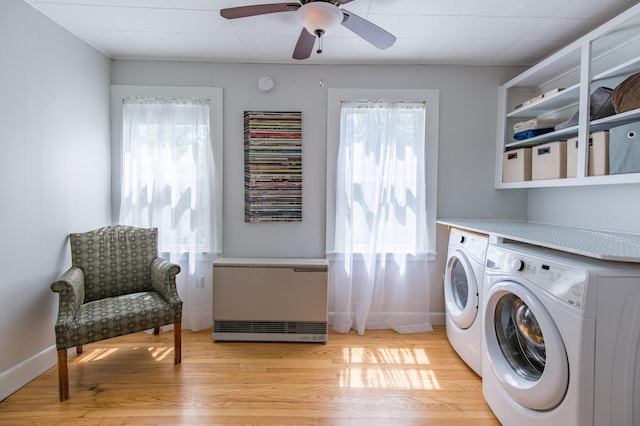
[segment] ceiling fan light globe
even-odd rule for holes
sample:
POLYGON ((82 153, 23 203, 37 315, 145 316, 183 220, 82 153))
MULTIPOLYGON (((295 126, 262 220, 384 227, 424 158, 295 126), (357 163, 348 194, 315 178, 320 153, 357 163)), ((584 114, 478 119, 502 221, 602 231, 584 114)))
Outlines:
POLYGON ((296 12, 298 21, 303 25, 310 34, 316 34, 319 29, 323 35, 330 33, 334 29, 343 21, 343 15, 338 7, 330 3, 322 1, 316 1, 302 5, 296 12))

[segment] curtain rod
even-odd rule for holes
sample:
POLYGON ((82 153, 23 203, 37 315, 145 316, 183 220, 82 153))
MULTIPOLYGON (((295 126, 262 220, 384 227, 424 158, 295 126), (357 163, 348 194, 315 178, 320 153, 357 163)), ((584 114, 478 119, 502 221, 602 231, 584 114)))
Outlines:
POLYGON ((160 97, 122 97, 123 104, 151 104, 155 103, 166 104, 170 103, 179 104, 205 104, 210 105, 210 99, 192 98, 182 98, 160 97))
POLYGON ((365 99, 361 99, 359 100, 340 100, 341 103, 358 103, 363 102, 361 103, 374 102, 389 102, 396 103, 417 104, 426 104, 426 101, 416 101, 400 100, 378 99, 371 100, 365 99))

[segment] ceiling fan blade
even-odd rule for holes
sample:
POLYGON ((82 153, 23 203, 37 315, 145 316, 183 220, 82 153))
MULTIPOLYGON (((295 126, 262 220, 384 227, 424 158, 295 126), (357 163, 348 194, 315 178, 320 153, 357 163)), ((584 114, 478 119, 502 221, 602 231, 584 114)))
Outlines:
POLYGON ((294 49, 293 55, 293 59, 301 60, 309 58, 313 49, 315 42, 316 37, 303 28, 301 32, 296 45, 294 49))
POLYGON ((396 37, 390 33, 374 24, 344 9, 340 9, 343 12, 344 18, 341 24, 368 42, 380 49, 386 49, 392 46, 396 42, 396 37))
POLYGON ((220 11, 220 15, 225 18, 230 19, 240 18, 273 13, 294 11, 298 9, 302 6, 297 3, 272 3, 270 4, 266 4, 246 6, 237 7, 221 9, 220 11))

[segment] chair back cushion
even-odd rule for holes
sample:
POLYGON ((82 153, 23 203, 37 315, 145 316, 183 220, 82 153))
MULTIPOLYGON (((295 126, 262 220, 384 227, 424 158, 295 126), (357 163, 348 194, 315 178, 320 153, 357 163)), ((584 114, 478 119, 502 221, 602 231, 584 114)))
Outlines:
POLYGON ((105 227, 85 233, 74 233, 70 234, 72 265, 81 268, 84 273, 85 294, 84 303, 103 298, 138 292, 151 290, 151 265, 157 254, 157 228, 139 228, 122 225, 114 225, 105 227))

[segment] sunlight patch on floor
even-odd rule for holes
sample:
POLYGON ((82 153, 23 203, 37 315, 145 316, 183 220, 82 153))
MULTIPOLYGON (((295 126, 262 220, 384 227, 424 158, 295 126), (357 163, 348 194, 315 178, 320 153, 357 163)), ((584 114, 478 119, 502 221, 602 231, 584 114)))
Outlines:
MULTIPOLYGON (((78 363, 87 363, 102 360, 114 355, 118 352, 122 350, 122 348, 97 348, 82 353, 78 358, 78 363)), ((160 346, 162 347, 134 347, 129 349, 136 351, 142 349, 146 349, 153 359, 155 361, 161 361, 171 356, 174 350, 172 347, 160 346)))
POLYGON ((347 368, 342 371, 340 377, 340 387, 368 389, 395 389, 418 390, 439 390, 440 386, 434 372, 431 370, 379 368, 347 368))
POLYGON ((106 348, 102 349, 94 349, 87 353, 87 352, 83 353, 81 357, 78 358, 78 362, 83 363, 101 360, 107 358, 112 355, 119 351, 119 348, 106 348))
POLYGON ((440 389, 440 385, 435 374, 431 369, 421 368, 421 366, 430 364, 426 351, 422 349, 390 348, 379 349, 365 348, 345 348, 343 352, 344 360, 351 365, 362 365, 355 367, 349 367, 342 370, 340 377, 340 386, 351 388, 391 389, 424 390, 433 390, 440 389))
POLYGON ((154 360, 159 361, 163 360, 172 354, 172 353, 174 349, 170 347, 149 347, 148 349, 154 360))
POLYGON ((393 364, 406 364, 417 365, 430 364, 429 359, 424 349, 408 349, 388 348, 382 349, 360 348, 344 348, 343 351, 344 360, 350 363, 370 363, 393 364))

